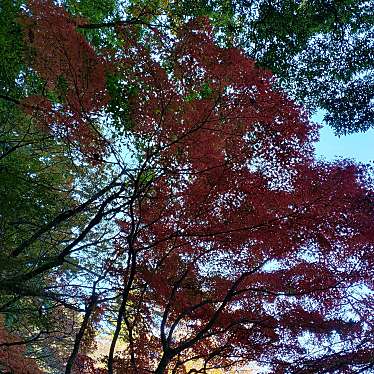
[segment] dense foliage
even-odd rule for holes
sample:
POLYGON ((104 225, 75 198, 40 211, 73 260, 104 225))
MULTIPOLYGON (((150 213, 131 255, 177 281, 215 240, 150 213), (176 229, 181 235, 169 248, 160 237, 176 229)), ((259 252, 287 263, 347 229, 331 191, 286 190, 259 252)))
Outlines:
POLYGON ((58 4, 50 0, 8 1, 0 5, 2 57, 0 98, 1 138, 1 207, 0 314, 0 371, 6 373, 78 373, 83 374, 160 373, 210 372, 251 365, 276 373, 369 373, 373 368, 372 311, 374 218, 373 187, 369 168, 346 161, 329 164, 315 160, 313 146, 318 137, 318 126, 308 120, 307 112, 279 87, 283 85, 300 102, 325 109, 339 132, 367 129, 370 124, 370 88, 357 102, 338 92, 334 105, 325 101, 340 83, 358 79, 370 86, 370 48, 357 52, 364 57, 344 71, 348 80, 335 75, 333 57, 326 59, 317 80, 326 90, 305 91, 315 81, 314 62, 305 67, 303 53, 313 56, 318 37, 335 38, 341 25, 365 39, 371 31, 367 2, 327 2, 133 1, 126 3, 109 0, 102 2, 69 0, 58 4), (104 351, 97 349, 101 340, 106 340, 104 351), (348 106, 351 114, 341 117, 348 106), (274 74, 260 66, 272 67, 274 74))
POLYGON ((373 126, 373 46, 373 12, 374 4, 372 0, 195 0, 134 0, 127 3, 124 14, 118 2, 118 7, 111 1, 104 2, 102 7, 97 9, 96 16, 86 10, 91 2, 86 0, 78 2, 69 0, 67 3, 72 11, 78 14, 89 14, 93 23, 97 22, 97 15, 106 15, 107 25, 113 22, 127 22, 154 26, 174 31, 193 17, 205 16, 210 19, 215 31, 215 40, 225 46, 236 46, 243 49, 259 65, 270 69, 276 76, 279 84, 292 98, 312 111, 322 108, 325 112, 324 120, 332 127, 338 135, 355 132, 365 131, 373 126))

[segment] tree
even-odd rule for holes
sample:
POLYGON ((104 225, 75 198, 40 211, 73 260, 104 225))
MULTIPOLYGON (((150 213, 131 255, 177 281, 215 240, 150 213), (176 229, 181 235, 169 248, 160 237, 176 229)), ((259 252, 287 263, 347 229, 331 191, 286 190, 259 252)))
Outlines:
MULTIPOLYGON (((237 46, 245 49, 246 53, 259 65, 270 69, 278 79, 278 83, 292 98, 312 111, 323 109, 326 113, 324 119, 335 131, 337 135, 368 130, 372 126, 373 110, 372 106, 373 94, 373 81, 372 77, 373 65, 373 2, 365 0, 314 0, 310 1, 290 0, 258 0, 244 1, 240 0, 158 1, 130 1, 124 12, 112 12, 110 18, 115 22, 135 22, 144 26, 151 24, 174 30, 195 16, 208 16, 215 28, 217 41, 226 46, 237 46)), ((107 22, 106 27, 114 24, 107 22)), ((105 24, 101 23, 102 30, 105 24)))
MULTIPOLYGON (((307 1, 284 0, 274 1, 263 0, 255 1, 234 1, 207 1, 205 7, 210 6, 205 13, 215 20, 218 28, 224 31, 227 39, 223 41, 242 46, 259 65, 270 69, 278 77, 280 86, 284 89, 296 100, 312 111, 322 109, 326 111, 324 119, 339 135, 368 130, 373 124, 373 110, 372 106, 373 94, 372 64, 373 58, 373 1, 330 0, 307 1)), ((201 13, 204 8, 195 7, 195 2, 185 1, 187 10, 179 12, 184 19, 192 8, 201 13)))
POLYGON ((373 81, 372 77, 373 65, 373 1, 329 0, 305 1, 282 0, 281 1, 233 2, 239 19, 244 18, 244 30, 239 32, 239 40, 253 58, 260 64, 272 70, 280 80, 280 84, 295 99, 310 109, 320 108, 326 111, 324 119, 339 135, 366 130, 373 126, 373 110, 371 102, 373 98, 373 81), (252 16, 256 8, 258 16, 252 16))
POLYGON ((314 160, 312 142, 317 138, 317 126, 308 122, 305 112, 274 87, 274 79, 270 72, 259 68, 241 50, 216 46, 208 19, 200 17, 172 34, 153 27, 141 31, 136 23, 114 23, 118 46, 114 49, 93 48, 77 30, 102 28, 73 18, 65 11, 49 2, 33 1, 23 22, 25 39, 32 49, 30 69, 46 83, 46 91, 20 99, 20 108, 50 133, 73 146, 78 159, 100 169, 107 178, 97 187, 83 185, 84 197, 31 233, 11 254, 15 259, 28 253, 31 245, 42 237, 52 234, 71 219, 84 215, 84 219, 52 256, 43 259, 26 271, 1 281, 3 287, 16 283, 23 290, 40 276, 53 274, 58 293, 39 293, 38 298, 56 298, 70 306, 74 304, 81 313, 80 325, 75 331, 71 352, 65 358, 65 372, 100 372, 88 356, 93 330, 114 324, 112 340, 105 364, 108 373, 180 373, 189 361, 202 362, 200 372, 256 361, 274 372, 370 371, 372 347, 368 294, 371 289, 373 234, 373 194, 365 168, 346 162, 323 164, 314 160), (70 277, 65 263, 74 263, 78 276, 70 277), (115 355, 118 339, 126 340, 126 349, 115 355), (111 165, 111 173, 107 174, 104 165, 111 165), (64 90, 57 89, 62 80, 64 90))
MULTIPOLYGON (((370 349, 367 322, 350 321, 341 309, 353 302, 349 292, 370 279, 370 254, 365 250, 372 246, 372 237, 368 228, 373 222, 371 215, 371 193, 358 180, 360 171, 350 164, 322 165, 313 161, 311 143, 316 131, 297 106, 272 89, 270 74, 255 68, 254 63, 236 49, 221 49, 214 45, 209 27, 201 20, 189 24, 188 31, 180 31, 177 42, 167 45, 167 38, 160 43, 167 46, 156 53, 150 37, 137 44, 128 28, 123 29, 125 49, 122 62, 125 87, 136 87, 136 98, 129 96, 132 131, 146 139, 141 145, 143 170, 133 188, 148 186, 145 195, 141 193, 119 223, 125 235, 117 250, 127 258, 127 267, 115 266, 116 273, 125 281, 113 343, 123 327, 129 344, 124 361, 119 358, 117 365, 124 365, 123 372, 177 372, 185 361, 202 357, 205 368, 224 367, 234 362, 258 360, 276 370, 294 371, 315 368, 315 372, 326 370, 332 362, 316 364, 327 352, 306 360, 309 352, 297 339, 303 335, 329 345, 335 339, 350 342, 335 357, 341 368, 369 370, 371 363, 364 360, 370 349), (166 56, 163 67, 154 56, 166 56)), ((114 372, 115 364, 111 365, 109 354, 108 373, 114 372)))
MULTIPOLYGON (((6 336, 17 335, 19 340, 11 341, 15 352, 27 343, 27 356, 43 358, 44 367, 55 367, 58 373, 73 343, 71 337, 77 327, 77 313, 80 309, 75 303, 69 303, 64 289, 67 278, 72 283, 77 275, 78 260, 67 255, 61 260, 59 256, 69 241, 73 240, 78 228, 89 221, 90 212, 77 209, 82 201, 91 195, 92 186, 99 188, 101 178, 105 178, 104 172, 90 163, 90 168, 79 157, 72 141, 64 141, 62 137, 47 128, 25 113, 33 108, 22 105, 22 99, 28 95, 36 97, 43 95, 56 102, 57 90, 46 90, 46 82, 31 69, 30 50, 24 40, 24 30, 20 22, 22 2, 5 1, 0 4, 1 29, 0 36, 1 65, 0 70, 0 207, 0 245, 2 255, 0 261, 0 311, 4 317, 4 327, 8 331, 6 336), (28 274, 40 266, 45 267, 43 271, 26 280, 28 274), (57 271, 51 271, 55 263, 63 264, 57 271)), ((9 355, 14 355, 15 363, 18 359, 11 349, 9 355)))

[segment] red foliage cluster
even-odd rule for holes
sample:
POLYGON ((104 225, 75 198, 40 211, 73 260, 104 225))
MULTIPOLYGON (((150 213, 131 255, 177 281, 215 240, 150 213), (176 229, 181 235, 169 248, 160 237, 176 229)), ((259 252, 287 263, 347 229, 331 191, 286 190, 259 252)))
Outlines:
POLYGON ((254 63, 238 50, 217 48, 203 19, 184 28, 174 45, 158 52, 169 54, 170 65, 162 66, 153 55, 150 48, 131 40, 131 34, 123 33, 129 47, 122 62, 130 85, 138 86, 139 96, 131 102, 134 131, 150 140, 144 150, 144 170, 151 169, 156 173, 146 195, 136 206, 136 230, 133 217, 120 223, 128 240, 122 244, 137 261, 135 287, 144 290, 131 296, 131 305, 138 306, 128 314, 142 315, 142 319, 134 318, 132 328, 143 333, 128 338, 133 340, 133 361, 127 364, 134 370, 154 370, 159 374, 191 357, 201 357, 211 365, 222 365, 238 360, 252 361, 259 359, 273 364, 282 371, 285 365, 302 365, 305 352, 299 340, 303 333, 312 332, 315 339, 330 339, 336 332, 355 347, 360 345, 360 336, 367 336, 367 324, 349 324, 341 308, 350 303, 349 290, 356 285, 367 284, 371 272, 374 225, 372 198, 369 191, 358 181, 360 171, 348 163, 329 165, 314 162, 311 145, 316 129, 297 106, 273 88, 271 74, 255 67, 254 63))
POLYGON ((0 320, 0 372, 18 374, 42 374, 42 371, 39 369, 34 360, 25 356, 25 344, 17 344, 20 342, 20 338, 13 336, 6 331, 4 324, 2 320, 0 320))
POLYGON ((22 104, 30 114, 34 114, 42 125, 48 128, 54 133, 70 141, 78 142, 83 152, 88 155, 103 151, 105 147, 105 142, 95 128, 95 119, 108 101, 108 95, 106 91, 105 73, 109 66, 103 58, 99 56, 81 34, 76 29, 78 20, 74 20, 62 7, 57 7, 49 0, 42 1, 30 0, 28 4, 30 14, 22 18, 24 29, 25 41, 30 48, 33 69, 45 83, 45 89, 53 95, 52 101, 42 96, 30 96, 23 100, 22 104))
POLYGON ((95 360, 94 360, 88 356, 80 354, 79 353, 75 363, 73 371, 73 374, 105 374, 108 372, 104 369, 96 368, 96 364, 95 360))
POLYGON ((157 145, 162 145, 162 154, 164 161, 170 164, 176 160, 178 164, 191 162, 191 167, 197 171, 209 168, 214 176, 216 166, 228 161, 232 166, 245 167, 239 162, 261 156, 266 159, 274 157, 283 164, 298 156, 299 148, 292 147, 291 141, 310 149, 309 141, 314 134, 313 127, 297 106, 289 101, 282 93, 272 90, 270 73, 256 68, 253 61, 245 57, 244 53, 237 49, 221 49, 213 43, 208 27, 201 29, 203 19, 189 24, 179 36, 180 40, 174 47, 170 57, 173 61, 173 77, 169 80, 168 71, 155 60, 150 57, 148 48, 131 39, 131 32, 125 35, 129 47, 127 59, 121 60, 121 66, 127 66, 126 73, 129 85, 139 88, 137 97, 131 97, 132 117, 136 132, 152 137, 157 145))

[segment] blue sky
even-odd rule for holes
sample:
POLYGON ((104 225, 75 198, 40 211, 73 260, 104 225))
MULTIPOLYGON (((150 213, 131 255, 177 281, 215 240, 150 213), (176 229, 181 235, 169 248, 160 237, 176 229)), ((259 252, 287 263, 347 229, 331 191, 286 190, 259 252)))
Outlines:
MULTIPOLYGON (((372 129, 364 133, 358 133, 339 137, 335 136, 333 130, 325 124, 320 131, 320 140, 316 145, 316 154, 318 158, 323 158, 328 161, 332 161, 338 158, 349 158, 364 163, 374 162, 374 130, 372 129)), ((318 113, 312 117, 313 121, 323 124, 322 119, 323 115, 322 113, 318 113)))

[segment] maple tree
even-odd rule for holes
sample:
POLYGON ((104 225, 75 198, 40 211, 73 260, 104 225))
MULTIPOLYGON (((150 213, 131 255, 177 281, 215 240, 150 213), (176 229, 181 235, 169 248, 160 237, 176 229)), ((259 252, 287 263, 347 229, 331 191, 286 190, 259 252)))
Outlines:
POLYGON ((4 327, 3 321, 1 321, 0 332, 0 369, 5 373, 15 373, 36 374, 40 374, 42 373, 38 367, 33 360, 25 358, 23 354, 23 347, 19 345, 12 345, 17 341, 16 338, 7 333, 4 327))
MULTIPOLYGON (((240 46, 261 65, 271 69, 278 78, 280 84, 292 97, 310 110, 323 109, 325 122, 333 128, 338 135, 365 131, 372 127, 373 109, 371 103, 373 96, 373 82, 372 78, 373 64, 373 1, 361 0, 319 0, 307 1, 289 0, 221 1, 202 1, 213 8, 208 12, 227 36, 228 41, 240 46)), ((195 2, 185 1, 193 7, 195 2)))
MULTIPOLYGON (((372 107, 373 93, 372 73, 373 69, 373 0, 314 0, 310 1, 290 0, 176 0, 132 0, 124 5, 124 11, 119 11, 120 3, 110 11, 107 6, 107 22, 98 22, 91 9, 92 28, 100 26, 100 30, 120 22, 135 23, 146 27, 150 24, 173 31, 195 16, 208 16, 216 30, 215 38, 221 45, 242 47, 258 65, 271 69, 278 79, 278 83, 296 100, 312 111, 324 109, 324 119, 335 131, 338 135, 369 130, 372 126, 373 111, 372 107)), ((90 1, 82 0, 82 6, 90 1)), ((101 13, 102 9, 98 7, 97 12, 101 13)))
MULTIPOLYGON (((318 163, 314 158, 312 144, 317 138, 318 126, 309 122, 305 112, 274 87, 274 78, 238 49, 217 47, 208 19, 197 18, 171 35, 151 26, 146 30, 120 22, 115 25, 116 38, 120 41, 115 48, 94 48, 80 33, 87 20, 72 17, 64 10, 51 2, 33 0, 21 22, 31 70, 44 84, 45 89, 19 99, 18 106, 44 131, 73 148, 75 157, 101 181, 97 186, 81 182, 82 196, 29 233, 28 237, 9 251, 10 256, 26 265, 34 255, 32 247, 39 239, 53 235, 73 219, 74 226, 53 253, 39 257, 35 264, 2 279, 0 285, 22 299, 54 300, 81 313, 80 324, 70 332, 74 340, 63 358, 65 373, 182 373, 189 362, 201 363, 200 372, 256 362, 274 372, 333 372, 370 371, 372 367, 372 325, 368 295, 372 288, 373 194, 365 168, 343 161, 333 164, 318 163), (95 336, 104 326, 112 331, 111 343, 102 369, 90 357, 95 336), (53 286, 36 293, 30 286, 46 275, 53 286), (118 352, 116 348, 120 339, 125 342, 125 348, 118 352)), ((9 358, 0 358, 9 366, 9 358)))
MULTIPOLYGON (((125 88, 134 87, 129 96, 132 131, 146 138, 141 145, 143 170, 137 182, 149 186, 145 195, 140 195, 127 213, 128 219, 119 221, 127 241, 119 245, 118 252, 126 254, 128 268, 116 267, 117 274, 125 274, 126 285, 117 321, 117 336, 123 324, 129 345, 125 372, 178 370, 184 361, 199 358, 205 359, 205 370, 243 360, 261 360, 281 369, 283 365, 304 370, 303 348, 296 338, 302 331, 310 331, 314 338, 328 341, 335 333, 350 340, 352 352, 368 337, 367 326, 345 320, 338 307, 350 302, 349 289, 370 279, 370 255, 357 240, 362 239, 371 247, 372 239, 369 226, 373 224, 369 191, 356 179, 360 172, 352 165, 319 165, 314 163, 310 144, 316 130, 305 118, 299 108, 271 88, 271 75, 259 69, 237 49, 219 49, 213 44, 209 28, 190 22, 188 31, 181 31, 170 53, 171 66, 162 67, 152 56, 152 42, 147 39, 137 46, 128 28, 123 31, 128 50, 123 59, 125 88), (346 260, 352 250, 352 262, 346 260), (291 362, 282 362, 288 355, 291 362), (359 329, 365 338, 359 339, 359 329)), ((363 367, 368 347, 364 343, 360 352, 363 367)), ((341 366, 348 365, 341 356, 341 366)))

